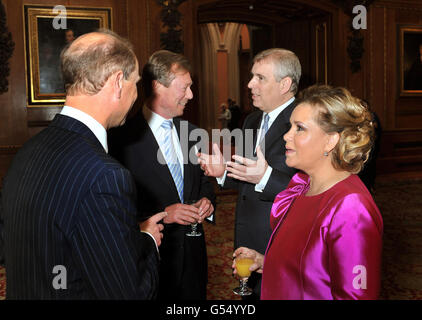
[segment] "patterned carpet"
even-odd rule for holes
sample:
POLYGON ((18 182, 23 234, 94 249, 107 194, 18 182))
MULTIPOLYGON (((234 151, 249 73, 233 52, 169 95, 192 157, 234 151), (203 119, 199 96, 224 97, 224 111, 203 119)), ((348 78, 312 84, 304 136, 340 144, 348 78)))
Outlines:
POLYGON ((234 215, 237 195, 219 195, 217 198, 216 223, 215 225, 205 223, 204 226, 207 244, 208 264, 209 275, 208 277, 207 300, 240 300, 240 297, 232 293, 232 289, 238 286, 238 280, 232 276, 232 261, 234 233, 234 215))
MULTIPOLYGON (((411 300, 422 299, 422 179, 377 183, 374 198, 383 216, 384 224, 383 271, 382 278, 381 299, 388 300, 411 300)), ((236 195, 232 194, 220 194, 217 198, 218 204, 216 225, 204 224, 206 235, 209 264, 208 300, 234 300, 239 298, 231 292, 238 282, 232 275, 231 266, 233 247, 233 236, 234 214, 236 195)), ((0 301, 5 295, 5 271, 0 266, 0 301)))
POLYGON ((384 223, 383 266, 381 294, 380 298, 387 300, 409 300, 422 299, 422 180, 411 180, 407 181, 398 181, 382 184, 377 187, 374 197, 383 217, 384 223))
POLYGON ((5 274, 5 270, 4 268, 0 266, 0 300, 4 300, 5 299, 6 283, 5 274))

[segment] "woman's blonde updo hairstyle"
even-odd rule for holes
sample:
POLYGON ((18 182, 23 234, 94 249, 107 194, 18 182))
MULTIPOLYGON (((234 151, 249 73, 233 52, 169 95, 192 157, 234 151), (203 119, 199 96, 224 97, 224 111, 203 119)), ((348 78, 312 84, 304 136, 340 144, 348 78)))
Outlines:
POLYGON ((364 102, 357 98, 352 96, 347 89, 339 87, 334 88, 330 86, 320 85, 314 85, 302 91, 299 97, 299 103, 305 103, 315 108, 317 112, 316 121, 327 134, 335 132, 339 133, 340 138, 336 146, 332 151, 332 163, 334 167, 339 170, 345 170, 355 174, 361 171, 369 156, 374 140, 374 131, 371 114, 364 102))

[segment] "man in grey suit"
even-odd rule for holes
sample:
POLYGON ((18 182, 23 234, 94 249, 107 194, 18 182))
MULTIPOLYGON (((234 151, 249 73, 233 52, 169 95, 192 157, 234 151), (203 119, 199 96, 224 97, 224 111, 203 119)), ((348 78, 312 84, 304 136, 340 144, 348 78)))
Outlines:
MULTIPOLYGON (((282 137, 290 127, 290 116, 295 106, 295 98, 301 74, 301 67, 298 57, 292 52, 284 49, 274 48, 259 53, 254 57, 252 71, 252 78, 247 86, 251 89, 253 103, 259 110, 252 113, 245 119, 242 130, 243 136, 243 155, 233 155, 233 161, 226 162, 217 145, 213 145, 213 155, 198 154, 202 168, 206 175, 217 177, 219 184, 226 188, 238 188, 238 194, 235 223, 235 249, 241 246, 251 247, 264 255, 271 233, 270 222, 270 212, 275 196, 285 188, 296 171, 285 164, 285 143, 282 137), (253 139, 248 140, 247 130, 253 130, 253 139)), ((260 274, 253 273, 249 281, 250 285, 255 288, 252 299, 259 298, 260 292, 260 274)))
POLYGON ((151 299, 156 297, 158 286, 158 246, 161 242, 163 225, 157 222, 167 216, 165 212, 156 214, 141 225, 137 224, 136 189, 130 172, 108 154, 107 129, 123 124, 129 111, 137 97, 136 83, 140 80, 138 63, 130 43, 107 29, 81 36, 72 42, 61 54, 63 77, 66 89, 66 101, 61 113, 57 115, 48 127, 25 143, 14 158, 5 178, 2 199, 4 228, 5 256, 7 279, 7 299, 151 299))

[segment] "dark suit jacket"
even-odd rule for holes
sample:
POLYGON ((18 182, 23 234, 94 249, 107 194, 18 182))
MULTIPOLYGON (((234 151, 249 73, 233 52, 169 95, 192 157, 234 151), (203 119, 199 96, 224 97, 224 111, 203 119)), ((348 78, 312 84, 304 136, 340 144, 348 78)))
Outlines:
POLYGON ((153 239, 148 235, 140 232, 137 223, 135 201, 136 194, 135 185, 128 170, 107 154, 93 133, 82 123, 64 115, 57 115, 50 126, 27 142, 16 155, 6 175, 3 192, 3 207, 5 250, 7 277, 7 299, 150 299, 155 296, 158 285, 158 256, 153 239), (52 285, 55 277, 64 275, 63 269, 53 272, 54 266, 64 266, 66 270, 66 289, 57 289, 52 285))
MULTIPOLYGON (((141 214, 140 219, 158 212, 164 211, 165 207, 180 202, 176 187, 167 165, 160 165, 157 159, 157 152, 161 153, 159 146, 147 122, 144 118, 141 111, 135 117, 128 121, 126 125, 110 134, 110 150, 131 172, 135 180, 138 192, 138 207, 141 214)), ((160 267, 160 282, 159 299, 206 299, 207 269, 207 259, 204 232, 201 224, 197 226, 202 233, 202 237, 188 237, 184 234, 190 230, 190 226, 185 226, 177 224, 165 224, 164 235, 160 251, 161 262, 160 267)), ((188 161, 184 166, 184 201, 193 200, 198 200, 205 197, 212 201, 215 208, 215 197, 212 185, 199 166, 188 161)), ((188 159, 188 151, 193 150, 196 141, 189 141, 187 149, 183 150, 183 144, 188 140, 188 135, 181 134, 180 129, 181 125, 187 127, 189 133, 196 127, 191 124, 175 117, 173 121, 178 133, 184 154, 184 159, 188 159)))
MULTIPOLYGON (((290 116, 296 104, 296 100, 281 112, 271 126, 265 136, 265 159, 272 168, 272 173, 265 188, 262 193, 255 191, 255 184, 248 183, 233 179, 227 178, 224 184, 224 188, 238 188, 238 194, 235 221, 235 249, 242 246, 254 249, 264 255, 270 237, 272 232, 270 225, 270 213, 273 202, 276 195, 286 188, 296 170, 285 165, 285 142, 282 137, 290 129, 290 116)), ((246 117, 243 127, 243 137, 248 137, 244 130, 253 129, 253 148, 246 146, 246 142, 242 140, 244 153, 243 156, 250 158, 254 158, 255 154, 245 154, 249 150, 255 150, 255 146, 257 137, 257 131, 260 127, 263 111, 255 111, 246 117)), ((255 284, 253 279, 250 279, 251 285, 255 287, 255 292, 260 293, 260 280, 255 284)))
MULTIPOLYGON (((255 191, 255 184, 227 178, 224 187, 235 187, 239 190, 236 209, 235 232, 235 248, 245 246, 254 249, 263 254, 264 254, 271 234, 270 221, 270 212, 275 196, 285 188, 296 171, 285 164, 285 142, 282 137, 290 127, 290 116, 296 104, 294 101, 281 112, 271 126, 265 137, 265 159, 272 168, 272 173, 265 188, 262 193, 255 191)), ((245 130, 249 129, 253 129, 254 134, 253 143, 253 147, 244 145, 243 150, 255 150, 255 146, 257 137, 257 131, 260 127, 262 116, 262 111, 255 111, 246 118, 242 129, 244 133, 243 137, 246 137, 245 130)), ((247 154, 243 155, 252 159, 255 155, 247 154)))

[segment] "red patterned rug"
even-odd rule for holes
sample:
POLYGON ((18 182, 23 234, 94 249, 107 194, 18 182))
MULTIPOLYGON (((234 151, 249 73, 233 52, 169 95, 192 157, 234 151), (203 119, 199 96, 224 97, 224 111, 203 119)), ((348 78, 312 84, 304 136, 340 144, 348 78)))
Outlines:
POLYGON ((238 286, 238 280, 232 276, 232 263, 234 232, 234 215, 237 195, 219 195, 217 198, 216 225, 205 223, 204 226, 206 238, 208 259, 208 268, 209 274, 208 278, 207 297, 208 300, 240 300, 239 296, 232 293, 232 289, 238 286))
POLYGON ((381 294, 380 298, 387 300, 418 300, 422 299, 422 186, 422 180, 407 180, 378 184, 375 192, 374 199, 378 206, 383 217, 384 225, 382 279, 381 294))
POLYGON ((4 300, 5 299, 6 289, 6 285, 5 270, 4 268, 0 266, 0 300, 4 300))
MULTIPOLYGON (((422 180, 410 180, 378 183, 376 189, 374 197, 384 218, 384 236, 381 299, 390 300, 422 300, 422 180)), ((240 299, 231 291, 239 283, 232 275, 231 265, 232 261, 234 226, 234 215, 236 195, 232 194, 219 194, 217 198, 216 225, 204 224, 206 236, 209 267, 208 300, 229 300, 240 299)), ((0 300, 4 299, 6 287, 5 280, 5 269, 0 267, 0 300)))

